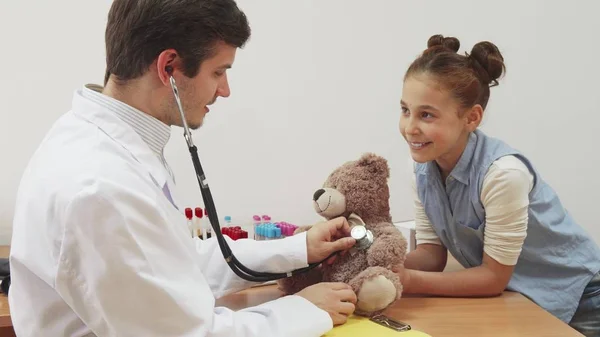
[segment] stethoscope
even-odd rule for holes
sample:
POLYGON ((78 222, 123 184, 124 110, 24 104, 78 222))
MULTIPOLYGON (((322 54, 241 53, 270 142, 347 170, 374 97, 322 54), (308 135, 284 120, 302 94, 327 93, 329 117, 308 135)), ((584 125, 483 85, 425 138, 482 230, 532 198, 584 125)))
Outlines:
MULTIPOLYGON (((170 82, 180 114, 184 131, 184 137, 187 143, 190 153, 206 210, 206 212, 225 260, 233 272, 240 277, 251 282, 267 282, 289 277, 299 274, 307 272, 319 265, 337 253, 332 254, 321 262, 313 263, 307 267, 298 269, 285 273, 277 273, 261 272, 253 270, 245 266, 235 257, 223 235, 218 220, 218 216, 212 195, 199 159, 197 149, 193 142, 191 134, 187 123, 174 77, 172 75, 172 68, 167 67, 167 72, 170 77, 170 82)), ((356 239, 357 243, 355 247, 366 250, 372 241, 372 236, 369 231, 353 228, 351 235, 356 239)))

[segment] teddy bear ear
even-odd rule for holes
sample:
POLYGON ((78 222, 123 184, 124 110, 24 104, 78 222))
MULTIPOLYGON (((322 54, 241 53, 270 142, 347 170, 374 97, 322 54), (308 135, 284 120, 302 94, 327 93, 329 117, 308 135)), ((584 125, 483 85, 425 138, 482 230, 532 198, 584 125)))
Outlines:
POLYGON ((367 167, 372 172, 380 173, 386 177, 389 177, 389 168, 388 163, 386 159, 380 156, 373 153, 364 153, 358 161, 359 166, 367 167))

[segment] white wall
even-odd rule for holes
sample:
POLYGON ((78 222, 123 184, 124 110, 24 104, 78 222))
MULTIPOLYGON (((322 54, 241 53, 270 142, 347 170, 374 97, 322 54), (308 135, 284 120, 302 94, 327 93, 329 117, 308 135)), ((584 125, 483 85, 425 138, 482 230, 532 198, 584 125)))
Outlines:
MULTIPOLYGON (((484 38, 495 42, 505 55, 508 73, 499 87, 494 88, 483 130, 504 139, 530 156, 544 177, 555 187, 567 207, 588 231, 600 242, 600 228, 594 211, 600 196, 600 183, 594 171, 600 162, 596 154, 600 108, 597 80, 600 76, 597 14, 600 6, 596 1, 523 1, 517 2, 465 1, 325 1, 239 0, 251 22, 253 35, 247 47, 239 52, 234 68, 229 73, 233 96, 217 103, 209 115, 203 130, 193 133, 221 216, 228 215, 244 219, 256 213, 268 213, 277 219, 304 224, 319 220, 310 207, 312 194, 331 170, 345 161, 354 159, 365 151, 374 151, 388 158, 392 167, 392 209, 395 222, 412 218, 407 164, 408 152, 397 129, 402 76, 409 63, 424 47, 429 35, 440 33, 459 37, 465 51, 484 38)), ((73 90, 88 82, 102 83, 104 71, 104 27, 111 0, 82 1, 68 0, 59 1, 0 1, 0 28, 2 39, 0 94, 0 144, 4 157, 0 179, 0 245, 9 242, 15 194, 23 167, 52 122, 69 108, 73 90)), ((180 196, 190 207, 202 203, 181 129, 175 128, 166 153, 177 175, 180 196)))

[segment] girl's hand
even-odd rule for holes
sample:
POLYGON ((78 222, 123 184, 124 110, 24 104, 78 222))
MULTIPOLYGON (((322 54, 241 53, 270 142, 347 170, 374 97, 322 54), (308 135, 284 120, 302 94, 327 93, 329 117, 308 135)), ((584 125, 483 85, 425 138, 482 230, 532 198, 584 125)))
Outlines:
POLYGON ((410 293, 410 289, 411 271, 410 269, 406 269, 403 264, 399 264, 392 268, 392 271, 399 275, 401 284, 402 284, 403 289, 403 293, 410 293))

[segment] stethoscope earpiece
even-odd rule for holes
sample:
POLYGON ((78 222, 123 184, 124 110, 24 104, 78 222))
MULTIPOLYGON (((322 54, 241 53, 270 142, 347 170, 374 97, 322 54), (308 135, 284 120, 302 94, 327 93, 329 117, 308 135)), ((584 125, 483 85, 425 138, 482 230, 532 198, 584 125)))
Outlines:
MULTIPOLYGON (((169 78, 172 91, 176 101, 180 114, 183 130, 184 128, 184 137, 187 143, 190 150, 195 149, 192 138, 185 116, 180 97, 178 89, 174 78, 172 74, 172 66, 166 66, 165 69, 170 75, 170 78, 169 78)), ((196 165, 195 161, 193 165, 196 165)))

